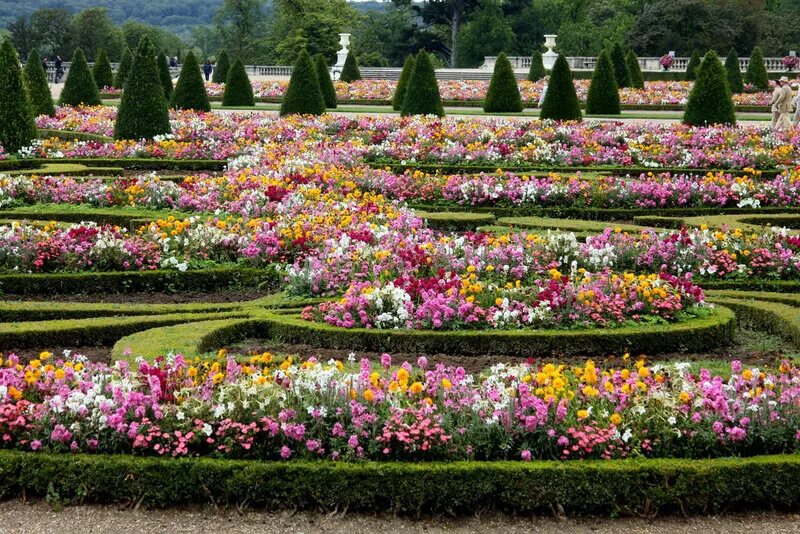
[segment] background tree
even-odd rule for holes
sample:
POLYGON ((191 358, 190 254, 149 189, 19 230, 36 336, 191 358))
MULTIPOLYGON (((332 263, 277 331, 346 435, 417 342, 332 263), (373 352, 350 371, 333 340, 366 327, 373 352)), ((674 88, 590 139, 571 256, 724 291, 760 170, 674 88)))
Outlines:
POLYGON ((113 87, 113 74, 112 67, 106 52, 102 49, 100 49, 96 60, 92 70, 92 74, 98 89, 102 89, 106 87, 113 87))
POLYGON ((748 83, 759 89, 764 90, 769 89, 769 80, 763 58, 763 55, 760 47, 756 47, 751 51, 750 59, 747 70, 746 69, 745 79, 748 83))
POLYGON ((356 59, 351 49, 348 53, 340 75, 340 80, 349 83, 361 79, 360 71, 356 59))
POLYGON ((715 51, 711 50, 706 55, 697 71, 697 79, 690 94, 684 115, 683 122, 689 125, 736 124, 735 113, 730 90, 727 80, 727 73, 715 51))
POLYGON ((540 114, 540 119, 567 120, 581 120, 582 116, 579 101, 574 87, 572 75, 565 57, 559 54, 552 70, 547 90, 540 114))
POLYGON ((496 61, 493 74, 486 95, 484 105, 484 111, 488 113, 501 112, 522 112, 523 106, 514 70, 505 53, 501 52, 496 61))
POLYGON ((117 116, 114 133, 114 139, 151 139, 156 136, 171 133, 167 104, 164 94, 156 63, 154 50, 149 39, 144 37, 138 48, 132 64, 130 74, 126 82, 117 116))
POLYGON ((620 114, 620 105, 619 90, 614 70, 614 66, 607 51, 602 51, 598 57, 587 96, 586 107, 586 111, 587 115, 616 115, 620 114))
POLYGON ((177 109, 191 110, 209 112, 211 108, 198 61, 194 53, 191 50, 186 56, 182 65, 181 72, 171 98, 170 103, 170 107, 177 109))
POLYGON ((234 61, 229 71, 224 90, 222 102, 223 106, 255 106, 255 100, 251 82, 247 74, 243 63, 241 59, 237 57, 234 61))
POLYGON ((215 24, 225 46, 234 56, 247 59, 254 57, 257 40, 263 35, 263 0, 224 0, 223 5, 215 17, 215 24))
POLYGON ((212 82, 221 84, 226 82, 230 66, 230 61, 226 50, 222 50, 219 55, 212 74, 212 82))
POLYGON ((739 60, 735 50, 732 48, 727 57, 725 63, 725 67, 727 74, 727 79, 729 87, 732 93, 742 93, 744 89, 742 77, 740 69, 739 60))
MULTIPOLYGON (((18 52, 27 58, 33 50, 37 48, 34 38, 31 24, 27 16, 18 16, 14 21, 8 24, 7 29, 10 34, 10 39, 18 52)), ((49 50, 45 50, 47 53, 49 50)))
POLYGON ((630 86, 630 74, 625 59, 625 54, 620 43, 615 43, 612 48, 610 58, 613 65, 613 71, 615 75, 618 87, 622 88, 630 86))
POLYGON ((83 52, 81 49, 76 49, 71 61, 70 68, 59 100, 60 105, 81 106, 79 105, 92 106, 102 105, 102 102, 99 91, 83 52))
POLYGON ((537 81, 545 77, 547 73, 543 63, 543 59, 542 54, 538 49, 532 54, 531 65, 527 79, 533 82, 537 81))
POLYGON ((292 114, 301 114, 320 115, 325 113, 325 102, 314 64, 306 51, 302 50, 293 69, 291 79, 282 103, 280 111, 281 116, 292 114))
POLYGON ((320 88, 327 108, 334 109, 337 107, 337 97, 334 85, 330 75, 330 71, 324 56, 321 54, 317 54, 314 59, 320 88))
POLYGON ((36 139, 37 131, 19 65, 19 59, 10 41, 5 38, 0 48, 0 144, 7 153, 14 153, 22 148, 30 145, 32 140, 36 139))
POLYGON ((496 56, 503 51, 513 49, 515 37, 510 24, 505 18, 499 0, 486 0, 472 15, 471 20, 461 27, 458 36, 458 50, 457 65, 464 67, 476 67, 483 64, 485 56, 496 56))
POLYGON ((159 76, 166 101, 170 101, 173 90, 172 78, 167 58, 164 53, 159 53, 155 57, 159 71, 159 76))
POLYGON ((72 15, 68 10, 59 8, 46 8, 35 11, 31 16, 30 21, 33 40, 41 50, 51 55, 60 55, 66 59, 72 52, 71 42, 72 36, 72 15))
POLYGON ((97 61, 100 51, 104 50, 107 55, 119 59, 122 46, 122 33, 110 18, 106 7, 95 7, 76 13, 72 18, 71 30, 72 46, 83 50, 89 61, 97 61))
POLYGON ((701 62, 701 57, 699 51, 696 49, 692 51, 692 54, 687 65, 685 77, 686 81, 692 81, 696 80, 697 72, 701 62))
POLYGON ((398 81, 392 103, 393 109, 399 111, 402 109, 405 99, 408 84, 413 73, 415 63, 415 59, 413 55, 409 55, 406 59, 398 81))
POLYGON ((28 95, 31 109, 34 116, 44 115, 55 116, 55 110, 51 93, 45 72, 40 61, 38 50, 33 50, 29 56, 23 72, 23 78, 28 95))
POLYGON ((638 58, 632 50, 629 50, 626 56, 626 63, 630 77, 630 87, 637 89, 644 89, 644 81, 638 58))
POLYGON ((125 48, 116 74, 115 75, 113 84, 114 88, 119 89, 123 88, 127 79, 133 60, 132 54, 129 48, 125 48))

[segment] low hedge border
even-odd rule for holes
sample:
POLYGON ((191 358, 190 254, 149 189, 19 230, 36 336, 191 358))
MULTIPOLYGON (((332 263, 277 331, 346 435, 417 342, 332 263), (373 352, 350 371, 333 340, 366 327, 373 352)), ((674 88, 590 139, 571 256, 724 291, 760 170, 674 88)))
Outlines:
POLYGON ((739 322, 755 328, 782 337, 800 348, 800 311, 798 307, 781 303, 753 300, 715 297, 708 299, 713 303, 733 309, 739 322))
POLYGON ((764 291, 751 291, 743 290, 739 291, 731 290, 706 290, 705 292, 707 297, 721 298, 754 300, 779 303, 800 308, 800 294, 794 293, 784 293, 764 291))
POLYGON ((66 130, 46 129, 40 129, 38 130, 39 134, 39 138, 59 138, 63 140, 85 141, 112 142, 114 138, 98 134, 66 130))
POLYGON ((277 510, 312 509, 331 511, 385 512, 414 515, 464 515, 494 510, 510 513, 552 515, 562 511, 566 516, 608 515, 706 514, 738 510, 796 510, 800 505, 800 493, 796 482, 800 476, 800 455, 778 455, 743 458, 692 460, 670 459, 592 461, 369 463, 291 461, 283 462, 197 458, 174 459, 118 455, 53 454, 0 450, 0 498, 45 497, 60 504, 110 503, 158 508, 207 504, 215 506, 277 510))
POLYGON ((705 280, 696 278, 694 282, 702 287, 706 290, 729 290, 747 292, 796 293, 800 291, 800 280, 768 280, 755 278, 742 280, 705 280))
POLYGON ((45 302, 29 301, 0 301, 0 323, 28 321, 54 321, 64 319, 82 319, 102 317, 125 317, 182 313, 216 313, 237 310, 252 303, 246 302, 197 303, 177 304, 135 304, 113 303, 45 302))
POLYGON ((45 163, 54 163, 66 161, 70 163, 103 168, 110 167, 120 168, 128 170, 169 170, 192 171, 223 171, 227 164, 227 160, 207 160, 143 158, 69 158, 68 160, 54 159, 40 159, 20 160, 14 159, 0 160, 0 172, 24 168, 35 168, 45 163))
POLYGON ((624 232, 639 233, 646 228, 642 226, 620 223, 606 222, 578 219, 569 219, 545 217, 508 217, 498 219, 497 224, 499 225, 523 229, 546 230, 559 230, 586 233, 594 232, 599 233, 610 227, 619 229, 624 232))
POLYGON ((457 231, 474 230, 479 227, 493 224, 495 221, 495 216, 490 213, 448 212, 436 212, 416 211, 416 215, 421 218, 425 219, 429 227, 435 229, 457 231))
MULTIPOLYGON (((485 163, 477 162, 468 164, 443 162, 439 163, 402 163, 396 160, 371 160, 364 163, 374 168, 381 169, 388 169, 394 172, 419 171, 433 174, 437 173, 448 174, 492 173, 500 170, 519 173, 573 173, 578 171, 598 173, 614 173, 623 176, 629 175, 634 176, 642 174, 663 172, 704 175, 710 172, 714 173, 719 172, 730 173, 736 175, 744 174, 743 169, 699 168, 661 167, 644 167, 611 165, 603 166, 573 166, 507 165, 502 161, 491 163, 485 163)), ((773 178, 784 169, 772 168, 770 169, 759 169, 764 179, 773 178)))
POLYGON ((171 215, 181 219, 190 218, 193 214, 184 212, 123 208, 105 208, 86 205, 38 204, 32 206, 28 205, 0 210, 0 217, 34 221, 41 220, 77 223, 89 221, 134 229, 156 220, 166 218, 171 215))

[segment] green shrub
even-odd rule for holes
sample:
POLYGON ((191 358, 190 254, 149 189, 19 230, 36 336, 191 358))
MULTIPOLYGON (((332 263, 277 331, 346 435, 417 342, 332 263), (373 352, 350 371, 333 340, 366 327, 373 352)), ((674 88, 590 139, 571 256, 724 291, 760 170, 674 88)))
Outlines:
POLYGON ((123 89, 128 78, 133 60, 133 55, 129 48, 125 48, 113 82, 113 87, 117 89, 123 89))
POLYGON ((401 111, 403 106, 408 85, 414 69, 415 63, 415 59, 413 55, 408 55, 404 63, 396 88, 392 101, 392 106, 395 111, 401 111))
POLYGON ((760 47, 756 47, 751 51, 750 61, 745 76, 745 81, 758 89, 765 90, 769 89, 769 79, 766 68, 764 63, 763 54, 760 47))
POLYGON ((476 230, 478 227, 490 225, 495 222, 495 216, 490 213, 458 212, 429 212, 416 210, 416 215, 426 221, 428 227, 439 230, 458 231, 476 230))
POLYGON ((610 58, 613 64, 613 71, 619 88, 630 87, 630 76, 625 58, 625 54, 622 47, 619 43, 615 43, 611 50, 610 58))
POLYGON ((281 106, 280 115, 299 114, 322 115, 325 111, 325 103, 315 66, 307 52, 303 50, 299 55, 296 63, 292 71, 292 76, 281 106))
POLYGON ((697 78, 697 70, 701 63, 701 57, 699 51, 695 49, 693 51, 687 66, 685 77, 686 81, 695 81, 697 78))
POLYGON ((419 115, 430 115, 445 116, 434 68, 429 55, 425 50, 420 50, 415 60, 414 68, 407 89, 401 113, 402 116, 419 115))
POLYGON ((322 54, 318 54, 315 59, 316 71, 319 84, 322 92, 326 107, 330 109, 335 109, 337 106, 337 98, 336 91, 331 78, 329 68, 324 56, 322 54))
POLYGON ((100 94, 97 86, 82 50, 79 47, 75 52, 72 59, 69 70, 61 95, 60 100, 60 105, 81 106, 79 105, 93 106, 102 104, 100 94))
POLYGON ((342 69, 340 76, 341 81, 349 83, 361 79, 361 76, 357 61, 352 51, 349 51, 342 69))
POLYGON ((99 90, 101 90, 106 87, 113 87, 113 73, 110 61, 105 51, 101 49, 98 54, 97 58, 93 67, 92 72, 93 77, 99 90))
POLYGON ((255 106, 255 100, 251 82, 246 72, 245 67, 240 58, 237 57, 234 61, 229 70, 222 101, 222 106, 255 106))
POLYGON ((573 84, 572 75, 565 57, 563 55, 559 55, 553 68, 545 97, 540 114, 540 119, 567 120, 576 120, 580 121, 582 117, 578 98, 573 84))
POLYGON ((0 144, 7 153, 13 153, 29 145, 38 136, 33 114, 25 87, 18 57, 10 41, 6 38, 0 46, 0 144))
POLYGON ((725 69, 726 69, 728 85, 731 92, 735 94, 742 93, 744 89, 742 77, 739 64, 739 59, 736 52, 732 47, 725 61, 725 69))
POLYGON ((684 123, 690 125, 735 124, 736 120, 730 89, 726 78, 727 74, 716 53, 712 50, 707 53, 697 72, 697 79, 690 94, 683 119, 684 123))
POLYGON ((531 60, 531 64, 527 79, 529 81, 535 82, 545 77, 547 73, 543 63, 542 53, 538 50, 532 54, 531 60))
POLYGON ((620 103, 619 92, 616 79, 614 72, 612 63, 607 51, 603 50, 598 57, 591 83, 587 96, 586 109, 586 113, 591 115, 620 114, 620 103))
POLYGON ((156 136, 171 133, 167 103, 164 97, 163 90, 151 43, 148 38, 143 38, 136 53, 123 93, 121 103, 118 111, 114 134, 114 139, 151 139, 156 136))
POLYGON ((55 111, 52 96, 44 69, 41 62, 38 50, 34 50, 30 54, 24 69, 23 76, 29 99, 30 106, 34 116, 44 115, 55 116, 55 111))
POLYGON ((212 83, 226 83, 230 67, 230 61, 226 50, 222 50, 219 55, 215 64, 212 76, 212 83))
POLYGON ((486 95, 483 110, 488 113, 499 112, 521 112, 523 108, 519 89, 513 68, 505 53, 501 52, 497 58, 495 65, 493 74, 486 95))
POLYGON ((172 79, 167 57, 164 53, 156 54, 155 60, 157 64, 159 72, 159 76, 165 99, 168 103, 170 101, 173 91, 172 79))
POLYGON ((631 49, 626 56, 626 62, 630 76, 630 87, 637 89, 644 89, 644 84, 643 77, 638 59, 634 52, 631 49))
POLYGON ((182 66, 180 75, 170 101, 170 106, 175 109, 182 109, 209 112, 211 108, 198 62, 196 57, 192 51, 187 54, 182 66))

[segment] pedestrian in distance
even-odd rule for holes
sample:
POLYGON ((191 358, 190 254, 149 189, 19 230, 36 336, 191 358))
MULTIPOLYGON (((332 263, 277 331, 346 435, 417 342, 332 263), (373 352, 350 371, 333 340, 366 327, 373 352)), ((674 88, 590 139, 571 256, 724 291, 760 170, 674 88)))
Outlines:
POLYGON ((205 76, 205 80, 207 83, 210 79, 211 74, 213 70, 213 67, 210 61, 211 60, 206 60, 202 67, 203 72, 205 76))
POLYGON ((55 61, 55 70, 54 81, 56 84, 60 83, 61 78, 63 75, 63 60, 60 55, 57 55, 55 61))
POLYGON ((539 99, 538 106, 540 108, 542 107, 547 93, 549 81, 550 76, 548 75, 543 78, 543 88, 539 99))
POLYGON ((773 92, 771 102, 770 101, 772 116, 772 128, 775 130, 783 130, 791 125, 788 117, 791 112, 791 88, 784 90, 784 85, 788 85, 788 77, 782 76, 775 84, 775 88, 773 92))

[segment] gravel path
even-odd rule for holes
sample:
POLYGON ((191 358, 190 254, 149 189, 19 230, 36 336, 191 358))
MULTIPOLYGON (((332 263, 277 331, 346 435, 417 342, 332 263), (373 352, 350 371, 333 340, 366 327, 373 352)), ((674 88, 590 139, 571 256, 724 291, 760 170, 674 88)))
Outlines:
POLYGON ((271 514, 251 512, 241 515, 234 512, 217 513, 212 510, 129 511, 109 506, 92 506, 70 507, 56 513, 44 502, 25 504, 19 501, 0 503, 0 534, 23 533, 47 534, 150 533, 224 533, 261 534, 324 533, 369 534, 402 532, 449 533, 496 533, 511 534, 534 533, 598 533, 631 532, 651 534, 767 532, 773 534, 800 532, 800 515, 757 514, 693 518, 663 518, 654 520, 628 519, 559 520, 548 518, 515 518, 503 516, 459 519, 430 519, 418 521, 402 518, 351 515, 335 517, 311 513, 285 513, 271 514))

